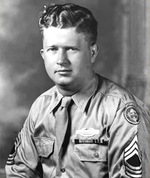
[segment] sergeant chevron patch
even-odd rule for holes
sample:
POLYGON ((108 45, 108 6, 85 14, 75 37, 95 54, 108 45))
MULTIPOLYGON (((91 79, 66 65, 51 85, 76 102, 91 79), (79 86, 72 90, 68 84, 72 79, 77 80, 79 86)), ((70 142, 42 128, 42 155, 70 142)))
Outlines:
POLYGON ((126 175, 127 175, 132 178, 142 178, 142 167, 141 162, 142 158, 140 150, 138 144, 138 139, 136 134, 135 136, 129 145, 125 148, 124 153, 124 157, 125 171, 126 175))
POLYGON ((16 155, 17 150, 21 142, 21 133, 19 133, 17 138, 16 139, 13 147, 10 153, 6 163, 8 165, 13 165, 14 163, 14 159, 16 155))

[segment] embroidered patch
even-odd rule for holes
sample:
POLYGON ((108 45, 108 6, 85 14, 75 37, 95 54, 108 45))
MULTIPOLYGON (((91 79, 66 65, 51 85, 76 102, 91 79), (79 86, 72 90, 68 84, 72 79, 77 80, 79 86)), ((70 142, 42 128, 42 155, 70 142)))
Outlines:
POLYGON ((17 138, 15 140, 14 145, 10 153, 6 163, 8 165, 13 165, 14 163, 14 159, 16 155, 17 150, 19 146, 21 143, 21 133, 19 133, 17 138))
POLYGON ((138 139, 136 134, 135 136, 129 145, 125 148, 124 153, 124 157, 125 171, 126 175, 127 175, 132 178, 142 178, 142 167, 141 162, 142 158, 140 150, 138 144, 138 139))
POLYGON ((130 123, 135 125, 139 124, 140 120, 139 113, 137 107, 136 108, 135 104, 131 103, 127 105, 124 113, 126 120, 130 123))

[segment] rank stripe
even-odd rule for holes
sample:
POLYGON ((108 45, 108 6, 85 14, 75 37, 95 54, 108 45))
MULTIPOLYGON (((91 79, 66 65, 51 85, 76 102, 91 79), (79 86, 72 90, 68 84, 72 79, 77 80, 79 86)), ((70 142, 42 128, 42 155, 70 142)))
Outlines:
POLYGON ((142 166, 134 167, 130 166, 132 165, 127 165, 126 163, 126 168, 130 170, 131 171, 138 172, 136 173, 141 172, 142 172, 142 166))
POLYGON ((9 160, 13 160, 14 159, 14 155, 13 157, 8 157, 7 162, 9 160))
POLYGON ((10 156, 7 160, 6 164, 9 165, 15 164, 14 163, 14 157, 11 157, 10 159, 10 156))
POLYGON ((126 171, 126 174, 132 178, 142 178, 142 174, 137 174, 133 173, 133 174, 129 172, 126 171))
POLYGON ((125 148, 124 157, 125 155, 125 160, 130 159, 128 158, 132 158, 130 157, 134 155, 132 154, 136 154, 139 158, 140 162, 141 160, 140 154, 141 156, 138 144, 138 140, 137 135, 136 135, 129 145, 125 148))
POLYGON ((137 167, 132 166, 126 162, 125 164, 126 168, 130 170, 131 171, 137 172, 140 171, 142 172, 142 166, 141 165, 137 167))
POLYGON ((139 154, 139 148, 137 143, 133 144, 135 145, 130 149, 131 150, 125 151, 125 155, 126 157, 130 154, 135 151, 137 151, 138 156, 139 154))
POLYGON ((142 167, 141 160, 142 162, 142 157, 138 143, 138 138, 136 134, 135 136, 132 140, 130 144, 125 148, 124 153, 124 159, 125 171, 126 175, 130 176, 128 177, 137 178, 142 178, 142 167), (132 160, 135 155, 138 157, 139 161, 139 163, 137 163, 137 166, 135 166, 131 164, 130 163, 130 159, 132 160))
POLYGON ((127 167, 126 166, 126 171, 131 173, 134 174, 142 174, 142 168, 139 169, 141 170, 133 170, 127 167))
MULTIPOLYGON (((131 176, 132 177, 137 177, 141 178, 142 176, 142 168, 141 166, 139 170, 132 169, 127 166, 126 167, 126 174, 131 176)), ((130 166, 130 165, 129 164, 129 166, 130 166)))
POLYGON ((13 158, 12 160, 7 160, 7 163, 11 163, 13 160, 14 162, 13 158))
POLYGON ((20 146, 21 142, 21 134, 20 132, 15 140, 14 145, 8 157, 6 164, 9 165, 13 165, 14 163, 14 159, 16 155, 18 147, 20 146))
POLYGON ((134 144, 137 143, 138 143, 137 135, 136 135, 129 145, 125 148, 125 152, 127 152, 130 148, 131 150, 131 146, 132 148, 134 144))
POLYGON ((7 165, 13 165, 14 164, 14 160, 13 162, 7 162, 7 165))
POLYGON ((135 149, 132 151, 132 152, 127 155, 125 155, 125 162, 127 160, 136 154, 139 158, 140 162, 141 160, 141 158, 139 156, 139 151, 135 149))
POLYGON ((13 161, 9 162, 11 161, 7 161, 6 164, 9 165, 13 165, 14 163, 14 159, 13 161))
POLYGON ((14 157, 15 153, 11 154, 9 154, 9 157, 14 157))

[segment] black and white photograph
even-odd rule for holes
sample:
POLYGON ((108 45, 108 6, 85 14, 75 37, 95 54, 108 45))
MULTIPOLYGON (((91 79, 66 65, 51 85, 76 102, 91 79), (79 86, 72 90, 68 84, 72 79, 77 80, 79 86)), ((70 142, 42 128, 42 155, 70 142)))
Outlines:
POLYGON ((25 0, 0 0, 0 7, 0 178, 150 178, 150 0, 144 0, 25 0))

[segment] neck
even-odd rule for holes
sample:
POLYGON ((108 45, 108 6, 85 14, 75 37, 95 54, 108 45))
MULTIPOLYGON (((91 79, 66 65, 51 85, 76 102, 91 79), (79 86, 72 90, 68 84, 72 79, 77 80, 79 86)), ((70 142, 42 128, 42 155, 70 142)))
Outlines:
POLYGON ((69 87, 65 86, 60 86, 56 85, 58 89, 59 92, 64 96, 71 96, 78 92, 78 90, 81 90, 79 89, 70 89, 69 87))

